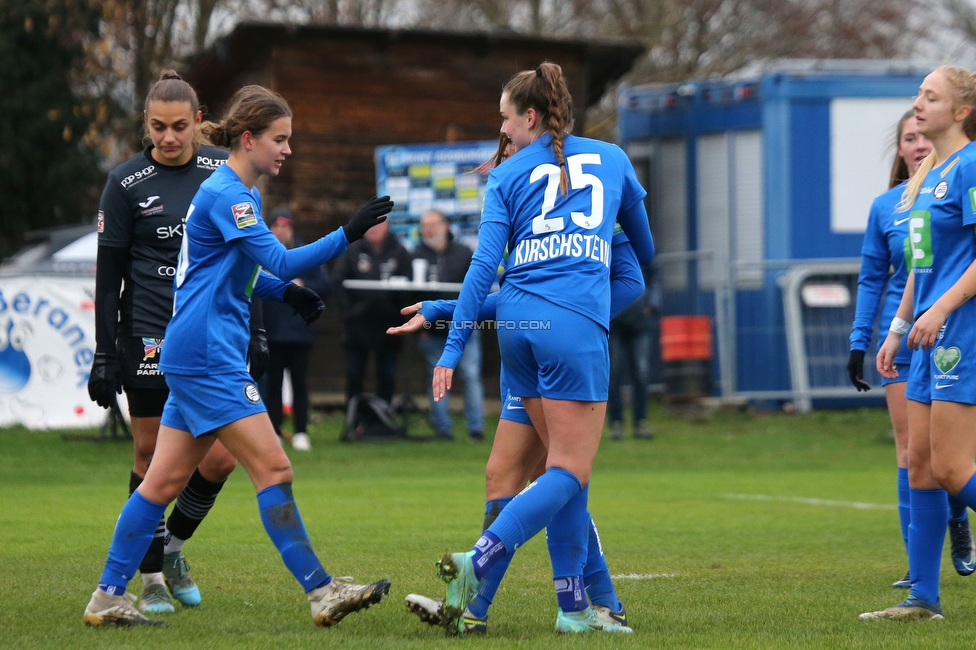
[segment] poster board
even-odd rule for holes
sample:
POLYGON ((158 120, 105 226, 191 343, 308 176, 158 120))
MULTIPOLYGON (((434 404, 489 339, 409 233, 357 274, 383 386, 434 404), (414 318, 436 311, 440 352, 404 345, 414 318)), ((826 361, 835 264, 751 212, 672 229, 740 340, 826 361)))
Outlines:
POLYGON ((19 424, 31 429, 98 428, 105 420, 107 412, 91 401, 86 390, 94 352, 94 277, 44 277, 24 275, 20 276, 0 277, 0 426, 19 424))
POLYGON ((475 171, 480 165, 494 156, 498 146, 497 141, 377 146, 375 157, 378 196, 389 195, 396 204, 390 216, 391 230, 410 248, 419 241, 419 218, 426 210, 435 209, 443 213, 451 223, 453 231, 459 241, 473 247, 476 243, 487 173, 482 174, 475 171))

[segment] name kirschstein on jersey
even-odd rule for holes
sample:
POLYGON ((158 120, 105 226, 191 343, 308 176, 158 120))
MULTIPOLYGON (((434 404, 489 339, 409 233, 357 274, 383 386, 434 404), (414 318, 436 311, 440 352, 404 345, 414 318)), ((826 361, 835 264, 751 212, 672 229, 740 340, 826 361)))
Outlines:
POLYGON ((199 187, 214 171, 227 162, 228 152, 214 147, 201 146, 190 162, 180 166, 166 166, 153 160, 150 147, 113 169, 101 198, 98 216, 98 242, 100 246, 119 247, 130 249, 131 260, 120 302, 119 336, 163 337, 172 312, 173 281, 184 230, 184 221, 191 202, 199 187))

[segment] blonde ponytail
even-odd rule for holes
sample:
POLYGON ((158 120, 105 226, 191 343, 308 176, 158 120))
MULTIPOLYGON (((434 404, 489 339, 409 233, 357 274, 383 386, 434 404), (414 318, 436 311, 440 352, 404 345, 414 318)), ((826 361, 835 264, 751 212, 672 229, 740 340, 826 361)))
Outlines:
POLYGON ((914 204, 929 172, 933 169, 935 161, 935 151, 931 151, 920 163, 914 175, 910 178, 900 201, 896 207, 896 212, 904 213, 908 211, 914 204))

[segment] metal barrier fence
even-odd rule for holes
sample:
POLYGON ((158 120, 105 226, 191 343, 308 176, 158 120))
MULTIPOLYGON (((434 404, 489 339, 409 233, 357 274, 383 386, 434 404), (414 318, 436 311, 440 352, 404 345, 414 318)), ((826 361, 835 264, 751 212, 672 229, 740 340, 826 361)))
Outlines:
MULTIPOLYGON (((849 355, 849 337, 854 314, 860 259, 774 260, 746 263, 719 259, 711 250, 659 254, 656 258, 656 272, 662 295, 660 315, 707 315, 713 318, 715 338, 713 378, 722 397, 766 401, 791 401, 801 412, 811 410, 813 400, 826 399, 877 402, 880 392, 858 393, 849 382, 846 367, 849 355)), ((881 383, 872 360, 877 343, 873 341, 865 362, 865 381, 876 387, 881 383)))

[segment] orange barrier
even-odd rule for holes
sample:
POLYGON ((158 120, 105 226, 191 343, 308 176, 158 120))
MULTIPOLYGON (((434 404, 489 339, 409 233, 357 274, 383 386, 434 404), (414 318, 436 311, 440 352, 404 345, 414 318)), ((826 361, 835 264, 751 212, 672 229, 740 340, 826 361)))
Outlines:
POLYGON ((660 339, 662 361, 710 360, 712 356, 711 318, 707 316, 670 316, 661 318, 660 325, 661 334, 660 339))

